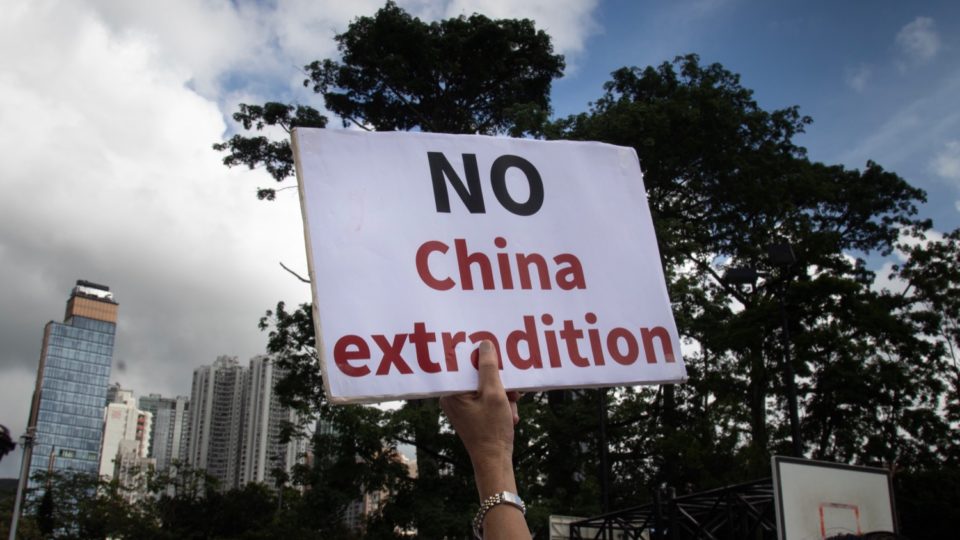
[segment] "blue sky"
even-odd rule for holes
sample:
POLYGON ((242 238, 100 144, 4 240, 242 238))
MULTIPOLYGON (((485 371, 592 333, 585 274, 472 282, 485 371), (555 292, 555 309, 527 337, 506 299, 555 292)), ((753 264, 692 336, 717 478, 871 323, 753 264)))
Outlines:
POLYGON ((922 209, 941 231, 960 226, 960 173, 955 166, 960 154, 957 144, 960 134, 960 2, 932 2, 758 2, 719 0, 700 2, 601 2, 596 14, 598 32, 587 39, 585 51, 575 58, 575 70, 554 86, 554 104, 558 115, 577 113, 600 94, 600 86, 617 67, 656 65, 679 54, 698 53, 703 62, 718 62, 742 76, 742 84, 754 90, 757 101, 766 109, 797 105, 815 121, 798 141, 808 148, 810 159, 861 169, 869 158, 927 191, 931 201, 922 209))
MULTIPOLYGON (((85 279, 111 286, 121 307, 113 378, 136 393, 188 394, 193 369, 227 353, 244 361, 264 350, 265 338, 255 327, 261 314, 281 299, 293 304, 309 300, 310 289, 287 274, 278 263, 306 272, 299 204, 294 191, 285 191, 274 204, 256 201, 255 190, 272 182, 263 172, 224 168, 210 146, 235 128, 228 121, 237 104, 290 99, 321 106, 301 85, 304 63, 337 55, 333 36, 357 16, 373 14, 383 0, 326 0, 117 2, 112 0, 13 0, 5 3, 0 25, 0 190, 0 335, 0 422, 17 434, 23 432, 35 375, 43 324, 59 317, 74 280, 85 279)), ((553 0, 399 0, 399 4, 425 20, 479 12, 494 18, 529 17, 553 36, 556 49, 568 57, 567 75, 554 84, 553 101, 557 116, 580 112, 599 96, 610 72, 622 66, 647 66, 691 52, 738 73, 765 109, 796 105, 815 122, 801 139, 812 159, 859 168, 870 158, 929 192, 930 201, 922 210, 941 232, 960 226, 960 3, 890 1, 777 2, 738 0, 649 1, 553 0)), ((0 477, 15 476, 17 459, 0 461, 0 477)), ((896 259, 870 261, 878 269, 896 259)))

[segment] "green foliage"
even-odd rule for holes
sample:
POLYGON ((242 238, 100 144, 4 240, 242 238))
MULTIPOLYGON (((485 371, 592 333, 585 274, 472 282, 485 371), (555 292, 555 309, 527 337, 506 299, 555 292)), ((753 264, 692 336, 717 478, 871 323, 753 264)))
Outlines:
MULTIPOLYGON (((913 415, 910 419, 913 423, 911 431, 924 440, 935 440, 937 448, 954 464, 960 463, 960 434, 955 428, 960 421, 960 363, 957 358, 960 353, 960 261, 960 229, 956 229, 939 239, 928 240, 924 238, 902 243, 899 247, 906 256, 906 262, 893 268, 892 276, 905 282, 906 286, 898 297, 903 317, 908 320, 914 333, 925 338, 922 345, 931 350, 930 358, 942 358, 943 362, 929 362, 919 367, 932 379, 946 382, 945 396, 947 417, 953 426, 944 426, 919 415, 913 415)), ((938 398, 935 393, 929 399, 938 398)))
MULTIPOLYGON (((342 521, 348 505, 358 500, 368 491, 404 494, 412 492, 413 482, 406 467, 402 465, 396 446, 399 438, 388 414, 376 408, 361 406, 330 406, 323 393, 322 376, 316 347, 311 305, 305 303, 292 312, 281 302, 260 320, 260 329, 268 332, 268 350, 276 360, 276 364, 284 375, 277 383, 276 390, 282 404, 298 411, 301 424, 289 427, 285 436, 302 435, 318 427, 312 438, 312 454, 317 457, 311 467, 297 467, 292 478, 296 484, 306 487, 307 491, 294 507, 305 527, 323 533, 327 538, 347 537, 351 534, 342 521)), ((405 497, 398 497, 383 511, 392 518, 387 526, 382 518, 376 520, 390 536, 395 526, 412 527, 414 507, 403 509, 405 497)))
POLYGON ((36 494, 27 496, 26 514, 33 516, 37 529, 44 538, 73 539, 104 538, 108 536, 116 538, 138 538, 149 537, 153 528, 153 517, 146 507, 128 504, 126 497, 129 492, 117 482, 107 482, 93 475, 75 472, 40 472, 33 479, 42 486, 36 494))
POLYGON ((408 130, 417 128, 423 131, 454 133, 502 133, 518 126, 518 119, 549 111, 549 91, 552 80, 562 75, 563 57, 554 55, 549 35, 535 28, 532 20, 493 20, 478 14, 449 19, 428 24, 412 16, 390 1, 373 16, 357 18, 345 32, 335 37, 342 57, 340 61, 316 61, 306 66, 309 76, 304 84, 323 96, 328 109, 350 123, 373 130, 408 130))
MULTIPOLYGON (((15 489, 9 493, 4 492, 0 492, 0 538, 9 538, 10 529, 15 501, 15 489)), ((18 540, 39 540, 44 537, 37 524, 36 520, 33 516, 27 515, 22 515, 18 524, 18 531, 17 536, 18 540)))
MULTIPOLYGON (((227 167, 246 165, 250 170, 262 165, 278 183, 293 175, 293 157, 289 140, 272 141, 264 135, 247 137, 236 134, 226 141, 213 144, 213 150, 229 152, 222 160, 227 167)), ((245 130, 263 131, 266 127, 278 127, 288 134, 296 127, 325 127, 327 119, 312 107, 268 102, 262 106, 239 104, 240 110, 233 115, 233 119, 242 125, 245 130)), ((274 200, 277 190, 261 187, 256 194, 260 200, 274 200)))
MULTIPOLYGON (((528 20, 492 19, 476 14, 426 24, 390 1, 374 15, 355 19, 344 32, 336 36, 341 60, 317 60, 304 67, 308 77, 303 84, 322 96, 325 106, 345 122, 369 130, 414 130, 451 133, 512 134, 537 133, 550 112, 549 90, 553 79, 560 77, 565 64, 562 56, 554 54, 550 37, 528 20)), ((264 167, 278 183, 294 175, 292 153, 288 139, 272 140, 268 135, 234 135, 224 142, 213 144, 215 150, 228 153, 222 160, 226 166, 264 167)), ((261 106, 242 104, 233 117, 248 133, 276 125, 288 133, 295 127, 325 127, 327 119, 312 107, 269 102, 261 106)), ((273 200, 277 190, 263 187, 256 193, 260 199, 273 200)))
POLYGON ((902 231, 923 231, 930 224, 914 217, 925 194, 871 161, 862 172, 810 162, 792 139, 811 122, 794 107, 768 112, 759 107, 737 76, 717 64, 703 66, 694 54, 655 67, 618 69, 591 111, 550 124, 545 131, 552 137, 597 140, 635 147, 639 155, 681 333, 700 347, 689 359, 691 383, 676 388, 676 410, 670 412, 662 393, 636 392, 625 405, 638 408, 638 417, 660 420, 647 434, 665 445, 652 456, 690 452, 698 478, 664 463, 637 480, 696 486, 729 479, 730 461, 715 451, 718 424, 725 452, 741 453, 740 475, 762 474, 770 452, 790 452, 784 413, 768 417, 771 399, 785 411, 779 302, 782 297, 790 314, 791 362, 799 380, 804 436, 809 451, 819 458, 872 463, 936 461, 936 452, 929 451, 930 436, 948 429, 936 412, 941 387, 942 359, 903 316, 908 307, 869 287, 874 277, 852 253, 891 253, 902 231), (722 280, 724 270, 737 264, 767 272, 755 287, 743 290, 722 280), (765 245, 790 241, 799 261, 789 268, 776 268, 765 259, 765 245), (697 426, 704 417, 710 420, 699 429, 675 431, 672 425, 697 426), (749 447, 736 440, 738 433, 750 433, 749 447), (674 414, 680 423, 666 422, 666 414, 674 414))

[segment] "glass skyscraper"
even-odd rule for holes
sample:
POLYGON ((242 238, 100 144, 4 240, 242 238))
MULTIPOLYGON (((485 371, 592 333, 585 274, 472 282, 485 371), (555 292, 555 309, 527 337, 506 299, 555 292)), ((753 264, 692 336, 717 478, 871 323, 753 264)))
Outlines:
POLYGON ((33 477, 36 472, 72 470, 98 474, 107 388, 111 371, 118 305, 108 287, 81 280, 76 283, 67 304, 63 323, 51 321, 45 325, 40 361, 28 426, 34 429, 35 437, 29 460, 30 486, 34 485, 33 477))

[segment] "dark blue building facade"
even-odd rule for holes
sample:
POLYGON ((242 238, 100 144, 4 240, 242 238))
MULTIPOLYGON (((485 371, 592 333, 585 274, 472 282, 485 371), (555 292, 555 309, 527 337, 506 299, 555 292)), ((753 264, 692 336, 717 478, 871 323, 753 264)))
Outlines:
POLYGON ((107 287, 79 280, 68 301, 63 323, 50 321, 45 327, 41 354, 29 425, 34 428, 35 437, 29 465, 30 485, 34 485, 34 474, 40 471, 58 471, 71 470, 94 474, 98 473, 107 389, 111 371, 118 307, 107 287))

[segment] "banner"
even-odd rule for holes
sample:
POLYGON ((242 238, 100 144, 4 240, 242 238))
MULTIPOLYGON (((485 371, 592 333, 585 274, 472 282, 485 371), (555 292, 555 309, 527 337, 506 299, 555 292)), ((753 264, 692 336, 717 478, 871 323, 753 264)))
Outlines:
POLYGON ((338 403, 380 401, 476 390, 476 347, 482 339, 492 340, 501 357, 503 382, 507 389, 530 390, 681 382, 687 380, 637 156, 633 149, 592 142, 542 141, 483 136, 297 128, 292 134, 313 295, 318 347, 328 399, 338 403))

